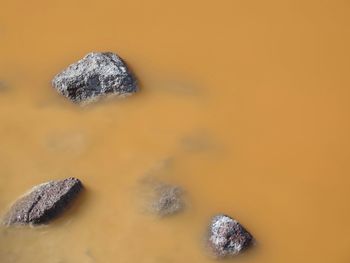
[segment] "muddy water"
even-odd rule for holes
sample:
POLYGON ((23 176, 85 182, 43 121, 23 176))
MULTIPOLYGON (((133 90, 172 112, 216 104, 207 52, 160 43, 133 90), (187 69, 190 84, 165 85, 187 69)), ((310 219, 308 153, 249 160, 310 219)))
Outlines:
POLYGON ((88 190, 65 216, 45 227, 0 229, 0 262, 41 262, 144 262, 212 262, 202 244, 209 217, 221 211, 239 219, 256 237, 258 246, 231 262, 350 262, 349 162, 350 150, 349 132, 350 64, 350 3, 346 1, 231 1, 130 1, 37 1, 1 0, 0 33, 0 77, 2 85, 0 91, 0 210, 4 212, 12 201, 33 185, 50 180, 73 176, 80 178, 88 190), (142 92, 124 100, 113 100, 83 108, 77 107, 55 93, 50 84, 53 75, 88 52, 105 50, 117 52, 128 62, 140 80, 142 92), (145 212, 142 206, 141 181, 148 176, 181 186, 186 190, 187 210, 173 217, 160 219, 145 212))

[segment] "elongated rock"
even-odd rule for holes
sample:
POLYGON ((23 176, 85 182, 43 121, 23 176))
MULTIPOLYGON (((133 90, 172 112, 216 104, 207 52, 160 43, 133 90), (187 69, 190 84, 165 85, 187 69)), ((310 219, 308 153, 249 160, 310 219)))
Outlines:
POLYGON ((76 197, 83 187, 81 181, 75 178, 68 178, 63 180, 44 183, 34 187, 16 201, 5 216, 3 220, 3 224, 8 225, 39 224, 46 223, 60 215, 64 210, 76 197))
POLYGON ((230 217, 226 215, 218 215, 213 218, 210 226, 209 241, 209 245, 213 252, 216 257, 223 257, 236 255, 240 253, 251 245, 253 241, 253 236, 237 221, 230 217))
POLYGON ((122 59, 115 54, 110 52, 96 53, 92 52, 87 55, 76 63, 72 64, 60 73, 55 76, 52 82, 53 87, 61 94, 76 103, 84 103, 93 101, 105 96, 111 95, 120 96, 125 96, 134 93, 138 90, 136 80, 122 59))

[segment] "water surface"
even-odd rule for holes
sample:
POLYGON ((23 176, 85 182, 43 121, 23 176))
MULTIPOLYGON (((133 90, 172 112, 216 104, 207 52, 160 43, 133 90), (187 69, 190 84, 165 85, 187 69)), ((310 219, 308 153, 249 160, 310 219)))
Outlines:
POLYGON ((0 258, 3 263, 133 262, 152 263, 182 262, 203 263, 214 261, 205 253, 203 240, 210 217, 216 213, 226 213, 238 219, 257 238, 257 247, 231 261, 241 263, 256 262, 283 263, 308 262, 350 262, 349 164, 350 66, 350 3, 346 1, 278 0, 162 1, 158 0, 44 1, 1 0, 0 33, 0 82, 6 84, 6 89, 0 89, 0 211, 5 211, 10 203, 32 186, 46 181, 72 176, 80 178, 87 188, 86 193, 65 216, 43 228, 0 228, 0 258), (140 80, 141 93, 123 100, 113 100, 83 108, 77 107, 58 95, 49 84, 55 74, 90 51, 112 51, 124 58, 140 80), (149 174, 165 182, 179 185, 185 189, 188 205, 185 211, 173 217, 159 219, 143 211, 140 182, 149 174))

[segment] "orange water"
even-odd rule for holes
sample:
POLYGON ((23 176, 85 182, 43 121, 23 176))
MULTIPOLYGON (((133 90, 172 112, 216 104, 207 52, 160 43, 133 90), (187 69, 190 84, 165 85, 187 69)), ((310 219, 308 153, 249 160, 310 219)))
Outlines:
POLYGON ((0 90, 0 210, 5 211, 10 203, 32 186, 46 181, 73 176, 80 178, 88 189, 73 209, 48 226, 37 228, 0 228, 0 262, 32 263, 99 262, 141 263, 214 262, 206 253, 203 240, 210 217, 217 213, 226 213, 238 219, 257 239, 256 247, 231 262, 287 263, 304 262, 350 262, 350 176, 350 127, 349 123, 350 107, 350 2, 342 0, 322 1, 221 0, 217 1, 161 1, 79 0, 43 1, 0 0, 0 78, 6 87, 0 90), (60 97, 49 85, 55 74, 90 51, 113 51, 126 60, 137 76, 141 85, 141 93, 122 100, 115 99, 81 108, 60 97), (186 190, 187 210, 175 216, 161 219, 143 212, 140 181, 149 174, 165 182, 179 185, 186 190))

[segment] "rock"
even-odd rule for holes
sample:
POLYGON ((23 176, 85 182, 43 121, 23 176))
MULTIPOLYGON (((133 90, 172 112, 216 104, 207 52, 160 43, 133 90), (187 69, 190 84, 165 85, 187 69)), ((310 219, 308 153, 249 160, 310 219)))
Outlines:
POLYGON ((5 216, 2 223, 6 225, 41 224, 46 223, 60 215, 64 210, 76 197, 83 188, 81 181, 75 178, 68 178, 60 181, 52 181, 35 186, 28 192, 17 200, 12 206, 9 211, 5 216))
POLYGON ((60 73, 55 76, 52 82, 53 87, 61 94, 76 103, 84 103, 93 101, 108 95, 123 96, 130 95, 138 90, 136 80, 121 58, 115 54, 110 52, 98 53, 100 52, 93 52, 88 54, 82 59, 71 65, 60 73))
POLYGON ((152 204, 152 208, 153 212, 160 216, 164 216, 171 215, 178 212, 184 208, 184 203, 182 199, 183 190, 180 187, 161 183, 155 187, 155 195, 152 204))
POLYGON ((221 257, 237 255, 250 246, 253 242, 253 238, 251 234, 237 221, 226 215, 218 215, 213 217, 210 228, 209 239, 209 245, 211 249, 217 257, 221 257))

